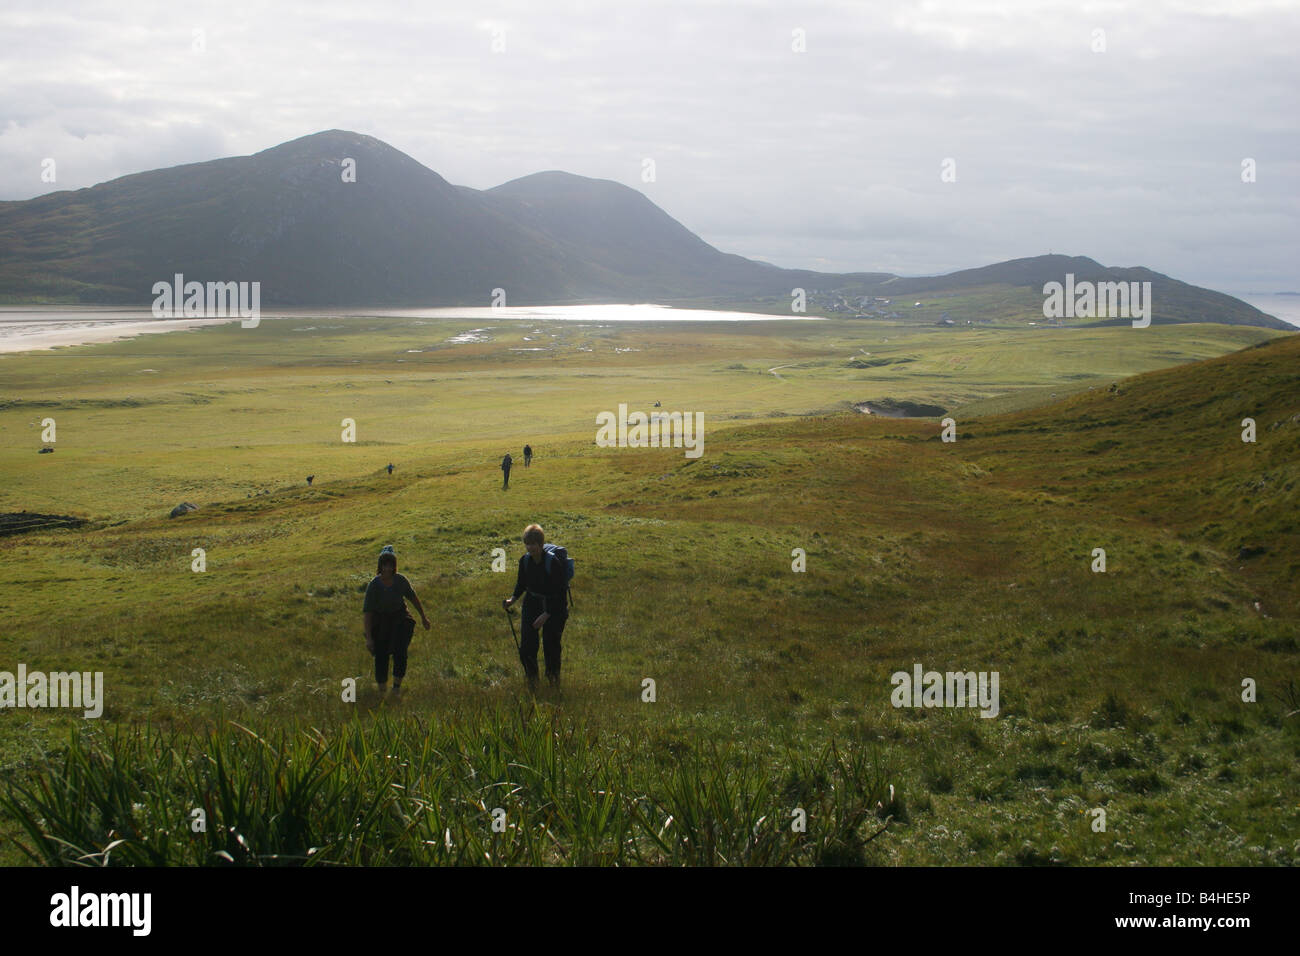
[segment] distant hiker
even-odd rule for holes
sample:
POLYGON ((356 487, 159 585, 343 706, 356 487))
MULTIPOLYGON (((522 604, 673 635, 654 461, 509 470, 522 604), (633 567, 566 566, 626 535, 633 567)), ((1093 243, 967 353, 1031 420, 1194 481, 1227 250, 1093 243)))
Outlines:
POLYGON ((394 465, 390 462, 387 466, 387 473, 391 476, 394 469, 394 465))
POLYGON ((659 401, 655 401, 653 407, 661 407, 661 402, 659 401))
POLYGON ((527 444, 524 447, 523 451, 525 467, 529 467, 533 453, 531 446, 527 444))
POLYGON ((309 486, 311 486, 315 475, 310 475, 306 477, 306 481, 309 486))
POLYGON ((366 589, 363 607, 366 648, 374 655, 375 677, 380 694, 386 693, 390 655, 392 662, 394 692, 399 691, 407 668, 407 653, 416 623, 405 606, 405 599, 410 599, 419 612, 424 628, 429 631, 431 625, 420 602, 407 578, 396 571, 397 561, 391 546, 386 546, 378 556, 377 574, 366 589))
POLYGON ((504 457, 500 466, 504 474, 503 490, 508 489, 508 485, 510 470, 513 463, 512 456, 508 453, 504 457))
POLYGON ((558 686, 561 666, 561 638, 568 615, 567 597, 568 579, 567 562, 562 560, 546 560, 544 531, 538 524, 531 524, 524 530, 523 541, 527 553, 521 557, 513 596, 503 601, 503 606, 508 609, 526 592, 521 623, 521 643, 519 653, 531 690, 536 690, 538 676, 537 656, 540 631, 544 655, 546 675, 552 686, 558 686))

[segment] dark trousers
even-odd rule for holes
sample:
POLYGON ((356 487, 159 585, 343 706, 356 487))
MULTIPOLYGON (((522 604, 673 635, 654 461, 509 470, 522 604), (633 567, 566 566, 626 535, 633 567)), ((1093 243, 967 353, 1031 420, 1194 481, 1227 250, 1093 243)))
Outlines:
POLYGON ((377 614, 372 629, 374 653, 375 678, 377 683, 384 684, 388 681, 389 659, 391 655, 393 676, 396 682, 404 678, 407 668, 407 653, 413 635, 415 623, 413 619, 408 618, 377 614))
POLYGON ((530 466, 531 459, 531 455, 527 455, 529 456, 525 456, 524 462, 526 467, 530 466))
MULTIPOLYGON (((547 678, 553 683, 558 683, 561 666, 561 638, 567 619, 567 609, 552 615, 544 624, 540 634, 547 678)), ((540 632, 533 626, 533 621, 542 613, 542 609, 525 602, 521 625, 520 658, 530 685, 535 685, 538 678, 538 667, 537 658, 540 632)))
POLYGON ((504 478, 503 489, 508 488, 508 485, 510 470, 509 468, 503 468, 504 478))

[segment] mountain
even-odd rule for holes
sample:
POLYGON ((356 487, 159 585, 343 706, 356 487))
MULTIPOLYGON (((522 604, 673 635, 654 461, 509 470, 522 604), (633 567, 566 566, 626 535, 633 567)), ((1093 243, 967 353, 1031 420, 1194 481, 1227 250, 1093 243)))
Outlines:
POLYGON ((587 263, 611 275, 620 275, 639 288, 641 295, 655 296, 663 288, 655 286, 667 275, 674 276, 674 284, 704 295, 723 285, 741 289, 785 284, 783 270, 738 256, 721 253, 673 219, 641 193, 613 181, 590 179, 563 172, 553 171, 528 175, 482 193, 492 206, 515 221, 552 238, 587 263))
POLYGON ((781 288, 793 276, 815 277, 724 254, 700 240, 635 190, 615 183, 552 172, 526 177, 485 192, 453 185, 408 156, 372 137, 335 130, 301 138, 255 154, 131 175, 89 188, 0 204, 0 292, 12 297, 69 295, 83 301, 148 303, 153 285, 178 273, 199 281, 259 280, 263 305, 489 304, 493 288, 505 288, 508 302, 555 302, 586 298, 722 295, 781 288), (343 160, 355 160, 355 182, 344 182, 343 160))
POLYGON ((90 188, 0 205, 0 288, 19 293, 88 285, 92 298, 111 301, 149 302, 151 285, 178 272, 197 280, 260 280, 263 304, 386 303, 434 298, 443 301, 486 301, 492 286, 512 281, 546 296, 569 292, 563 255, 546 237, 530 233, 404 154, 370 137, 332 131, 296 140, 256 154, 132 175, 90 188), (343 182, 342 160, 356 160, 356 183, 343 182))
MULTIPOLYGON (((873 287, 875 294, 907 297, 997 286, 1031 289, 1037 303, 1041 303, 1043 286, 1049 282, 1064 282, 1066 274, 1072 274, 1075 282, 1150 282, 1155 322, 1215 321, 1224 324, 1242 324, 1289 330, 1293 327, 1230 295, 1194 286, 1142 267, 1121 268, 1104 266, 1087 256, 1042 255, 931 277, 891 278, 873 287)), ((1094 325, 1127 325, 1132 321, 1126 317, 1078 323, 1094 325)))
POLYGON ((88 188, 0 204, 0 296, 6 301, 152 302, 152 285, 180 273, 195 281, 260 281, 262 306, 486 305, 499 287, 510 304, 709 298, 717 302, 788 301, 792 289, 853 289, 859 294, 907 295, 986 285, 1033 286, 1064 278, 1064 266, 1077 262, 1076 278, 1132 276, 1153 280, 1157 321, 1224 321, 1268 326, 1270 317, 1237 300, 1140 269, 1108 270, 1089 259, 1044 256, 931 278, 903 278, 884 273, 832 274, 782 268, 722 252, 702 240, 639 192, 618 183, 549 170, 483 191, 455 185, 405 154, 370 136, 332 129, 248 155, 130 175, 88 188), (344 182, 345 160, 355 161, 355 182, 344 182))

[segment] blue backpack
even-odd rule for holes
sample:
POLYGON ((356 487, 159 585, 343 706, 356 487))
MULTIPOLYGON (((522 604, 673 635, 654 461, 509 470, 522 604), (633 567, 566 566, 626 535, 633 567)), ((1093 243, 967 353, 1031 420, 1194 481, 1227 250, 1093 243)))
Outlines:
POLYGON ((575 570, 574 560, 568 556, 567 550, 562 546, 548 543, 543 545, 545 571, 549 579, 554 560, 559 560, 564 562, 566 573, 566 584, 569 606, 573 603, 572 598, 571 587, 568 583, 574 578, 575 570))

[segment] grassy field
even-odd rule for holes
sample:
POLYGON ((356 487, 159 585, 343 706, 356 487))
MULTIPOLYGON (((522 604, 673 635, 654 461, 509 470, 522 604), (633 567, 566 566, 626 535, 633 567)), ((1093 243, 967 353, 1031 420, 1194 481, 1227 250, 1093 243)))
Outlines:
POLYGON ((10 797, 0 813, 1 861, 220 862, 1274 864, 1300 859, 1298 710, 1300 339, 1259 329, 1205 325, 1094 329, 951 329, 835 321, 616 326, 496 323, 487 342, 448 343, 473 323, 319 318, 153 336, 110 345, 0 357, 0 510, 80 515, 83 528, 0 538, 0 670, 103 670, 107 701, 99 722, 49 710, 0 710, 0 745, 10 797), (562 694, 527 695, 500 604, 514 577, 490 571, 494 547, 517 557, 522 527, 534 519, 578 561, 562 694), (391 544, 434 620, 417 632, 404 700, 378 701, 361 638, 361 595, 381 546, 391 544), (705 413, 705 452, 595 446, 597 412, 652 407, 705 413), (923 669, 1000 673, 1000 712, 892 707, 891 674, 923 669), (940 422, 859 415, 851 404, 886 399, 941 405, 957 421, 957 442, 939 441, 940 422), (538 457, 502 491, 497 462, 529 441, 538 457), (37 456, 44 417, 57 421, 56 454, 37 456), (207 833, 190 831, 192 809, 207 808, 207 833), (1256 418, 1258 442, 1240 442, 1245 416, 1256 418), (1242 679, 1258 682, 1258 702, 1242 702, 1242 679), (1106 549, 1106 573, 1091 571, 1093 548, 1106 549), (341 441, 342 419, 356 421, 356 442, 341 441), (361 688, 356 704, 341 699, 347 678, 361 688), (792 550, 806 551, 807 571, 792 572, 792 550), (206 571, 191 571, 193 548, 205 549, 206 571), (200 510, 168 520, 182 499, 200 510))

